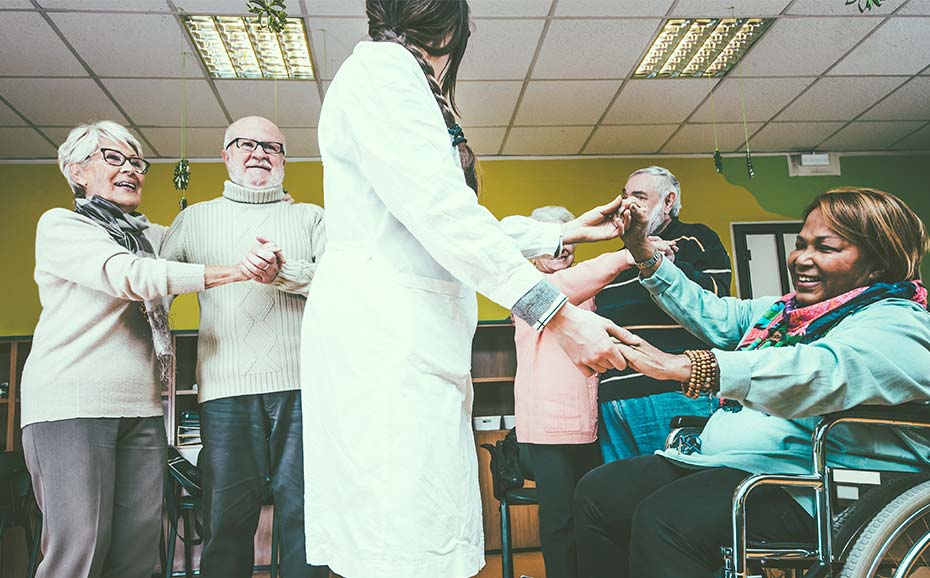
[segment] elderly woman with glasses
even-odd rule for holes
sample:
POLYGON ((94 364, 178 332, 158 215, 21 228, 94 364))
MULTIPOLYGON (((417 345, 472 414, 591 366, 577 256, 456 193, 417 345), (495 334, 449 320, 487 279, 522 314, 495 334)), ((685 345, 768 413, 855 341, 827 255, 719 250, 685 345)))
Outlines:
POLYGON ((24 451, 43 518, 43 560, 37 571, 40 578, 117 576, 121 578, 149 578, 155 563, 161 526, 162 490, 166 445, 160 393, 172 369, 172 348, 164 297, 247 279, 239 265, 217 267, 156 259, 164 229, 153 225, 137 211, 148 166, 138 141, 124 127, 112 122, 103 121, 74 128, 59 149, 59 166, 74 194, 74 211, 56 207, 43 214, 37 226, 35 274, 42 310, 23 375, 22 416, 24 451))
MULTIPOLYGON (((673 319, 714 347, 675 355, 660 351, 646 342, 618 346, 630 365, 649 377, 679 381, 688 396, 718 394, 724 401, 692 447, 614 462, 590 472, 576 488, 575 507, 580 575, 586 578, 613 577, 712 578, 721 566, 720 547, 731 540, 730 510, 734 487, 751 474, 808 474, 813 472, 811 434, 821 415, 864 405, 891 405, 930 400, 930 317, 927 310, 927 293, 920 281, 920 262, 929 245, 925 225, 904 202, 890 194, 870 188, 841 188, 819 195, 805 210, 804 223, 787 261, 796 291, 784 296, 744 300, 715 297, 668 264, 646 235, 648 216, 636 205, 624 237, 627 248, 642 267, 640 281, 673 319)), ((837 427, 829 440, 828 467, 919 472, 930 465, 930 443, 924 434, 851 425, 837 427)), ((750 538, 771 541, 805 541, 816 536, 811 493, 773 487, 760 489, 748 499, 750 538)))

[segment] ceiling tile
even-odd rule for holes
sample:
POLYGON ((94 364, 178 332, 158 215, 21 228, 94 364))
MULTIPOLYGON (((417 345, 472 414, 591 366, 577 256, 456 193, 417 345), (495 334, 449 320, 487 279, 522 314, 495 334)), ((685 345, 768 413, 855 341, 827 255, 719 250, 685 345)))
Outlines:
POLYGON ((228 112, 234 119, 254 115, 263 116, 271 120, 275 120, 275 92, 277 89, 277 125, 288 127, 313 127, 318 125, 321 105, 317 84, 312 81, 284 81, 250 80, 217 80, 215 83, 228 112))
POLYGON ((492 17, 543 17, 547 16, 553 0, 469 0, 468 4, 473 18, 492 17))
POLYGON ((784 123, 771 123, 766 126, 757 134, 752 136, 750 145, 753 151, 783 152, 794 151, 811 151, 821 142, 844 126, 845 122, 786 122, 784 123))
POLYGON ((153 79, 107 79, 102 81, 114 97, 136 124, 148 126, 180 126, 182 112, 186 106, 187 126, 226 126, 228 122, 207 82, 203 80, 153 79))
MULTIPOLYGON (((250 15, 247 8, 247 2, 243 2, 228 0, 175 0, 175 4, 178 9, 193 14, 231 14, 250 15)), ((303 15, 300 7, 300 2, 291 1, 286 4, 286 10, 289 16, 299 16, 303 15)))
POLYGON ((57 158, 57 150, 32 128, 11 127, 13 128, 0 127, 0 159, 10 159, 57 158))
POLYGON ((911 0, 895 15, 930 15, 930 0, 911 0))
POLYGON ((282 130, 287 140, 287 153, 289 158, 308 157, 320 157, 318 142, 317 128, 287 128, 282 130))
POLYGON ((930 18, 892 18, 855 49, 830 71, 830 75, 867 75, 916 74, 930 64, 930 44, 927 40, 927 33, 930 28, 930 18))
POLYGON ((578 78, 582 79, 625 78, 631 71, 651 40, 661 21, 657 19, 620 19, 616 20, 554 20, 549 28, 533 72, 533 78, 578 78))
POLYGON ((85 78, 1 78, 0 83, 0 94, 16 109, 34 123, 38 125, 75 125, 79 123, 106 119, 125 124, 126 120, 94 80, 85 78))
MULTIPOLYGON (((98 76, 161 77, 181 77, 181 60, 180 55, 183 31, 173 15, 121 14, 108 14, 104 17, 95 13, 50 13, 50 16, 78 53, 98 76), (131 35, 131 41, 127 41, 127 35, 131 35)), ((197 62, 187 58, 185 77, 203 77, 202 69, 197 62)), ((185 50, 189 46, 185 41, 185 50)))
POLYGON ((777 16, 789 4, 791 0, 741 0, 737 2, 730 0, 679 0, 672 14, 676 17, 766 17, 777 16))
POLYGON ((892 148, 896 150, 930 150, 930 125, 923 126, 923 128, 908 136, 901 141, 893 145, 892 148))
POLYGON ((821 74, 862 39, 870 31, 881 22, 881 18, 863 17, 843 18, 783 18, 775 22, 746 54, 733 70, 731 74, 735 76, 815 76, 821 74))
MULTIPOLYGON (((860 12, 856 5, 846 5, 845 2, 818 0, 797 0, 789 9, 788 14, 809 15, 859 15, 860 12)), ((907 0, 883 0, 880 6, 875 6, 864 13, 879 16, 886 16, 890 14, 907 0)), ((865 0, 861 0, 861 4, 865 6, 865 0)))
MULTIPOLYGON (((4 103, 0 102, 0 126, 26 126, 26 123, 7 106, 4 103)), ((2 96, 2 92, 0 92, 0 96, 2 96)))
MULTIPOLYGON (((64 143, 73 127, 53 126, 55 127, 38 127, 44 133, 55 143, 64 143)), ((140 133, 132 128, 126 127, 141 143, 143 150, 143 156, 147 158, 156 158, 154 151, 146 144, 145 140, 140 137, 140 133)))
POLYGON ((555 17, 627 17, 650 16, 664 16, 672 4, 672 0, 642 0, 634 2, 619 2, 615 0, 559 0, 555 13, 555 17))
POLYGON ((459 80, 476 80, 499 79, 521 80, 525 78, 535 53, 544 24, 543 20, 481 20, 476 23, 458 74, 459 80))
MULTIPOLYGON (((222 145, 225 128, 189 128, 185 129, 185 145, 187 158, 220 158, 222 145)), ((140 131, 150 140, 152 144, 159 152, 162 157, 181 157, 180 145, 181 128, 147 127, 140 127, 140 131)))
POLYGON ((469 145, 475 154, 489 156, 497 155, 504 136, 506 132, 506 127, 463 127, 469 145))
POLYGON ((514 122, 516 126, 563 126, 568 125, 595 124, 602 115, 619 87, 619 81, 531 81, 528 85, 514 122))
POLYGON ((850 120, 869 107, 903 83, 907 79, 900 77, 823 77, 815 83, 776 118, 780 121, 807 121, 850 120))
POLYGON ((122 0, 81 0, 77 3, 73 0, 37 0, 43 8, 59 10, 89 10, 113 12, 127 11, 144 12, 162 12, 167 13, 171 10, 165 0, 133 0, 129 2, 122 0))
MULTIPOLYGON (((662 149, 661 153, 704 153, 711 154, 714 150, 714 133, 712 124, 685 124, 662 149)), ((717 125, 717 140, 721 151, 726 152, 744 148, 745 142, 744 129, 742 123, 725 123, 717 125)), ((749 123, 747 128, 750 135, 761 127, 761 123, 749 123)))
POLYGON ((314 60, 319 78, 331 80, 338 69, 344 61, 352 52, 358 42, 367 39, 367 20, 350 18, 318 18, 310 20, 310 33, 314 60))
POLYGON ((656 122, 663 123, 681 123, 708 94, 715 84, 717 80, 683 79, 672 80, 631 80, 626 84, 604 120, 604 124, 636 124, 656 122))
POLYGON ((821 144, 818 148, 822 150, 859 150, 866 151, 883 150, 888 148, 923 125, 922 121, 880 121, 876 122, 855 122, 850 124, 821 144))
POLYGON ((512 128, 504 147, 503 153, 507 155, 576 155, 590 134, 593 127, 516 127, 512 128))
POLYGON ((745 100, 746 118, 750 121, 768 121, 816 79, 811 78, 729 78, 723 80, 711 96, 689 120, 696 122, 712 122, 715 114, 717 122, 742 121, 742 101, 745 100))
POLYGON ((365 9, 365 0, 307 0, 308 13, 313 16, 351 16, 364 18, 366 14, 365 9))
POLYGON ((0 75, 61 76, 87 76, 86 71, 54 31, 37 12, 5 12, 0 19, 0 39, 2 39, 2 58, 0 58, 0 75))
POLYGON ((600 126, 596 131, 583 152, 585 154, 649 154, 657 152, 662 145, 671 135, 679 125, 675 124, 659 125, 600 126))
POLYGON ((462 122, 472 126, 505 126, 509 124, 513 114, 514 108, 522 87, 522 82, 516 81, 487 82, 469 81, 459 81, 456 86, 455 94, 457 107, 461 113, 462 122))
POLYGON ((27 0, 0 0, 0 9, 33 9, 32 4, 27 0))
POLYGON ((906 83, 863 115, 860 120, 930 120, 930 77, 916 77, 906 83))

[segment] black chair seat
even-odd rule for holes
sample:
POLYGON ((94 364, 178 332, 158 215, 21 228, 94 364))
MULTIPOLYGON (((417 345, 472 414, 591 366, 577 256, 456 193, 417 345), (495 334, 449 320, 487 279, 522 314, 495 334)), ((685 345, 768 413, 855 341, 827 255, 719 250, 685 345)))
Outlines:
POLYGON ((531 487, 529 488, 521 488, 508 491, 505 497, 506 501, 513 505, 529 505, 538 504, 538 499, 536 487, 531 487))

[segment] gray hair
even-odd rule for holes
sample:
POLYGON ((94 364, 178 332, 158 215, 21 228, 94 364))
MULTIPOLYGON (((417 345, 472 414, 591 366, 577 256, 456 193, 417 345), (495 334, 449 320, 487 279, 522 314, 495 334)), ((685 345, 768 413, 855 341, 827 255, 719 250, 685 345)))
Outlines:
POLYGON ((568 209, 562 206, 544 206, 536 209, 531 213, 530 217, 535 220, 542 222, 553 223, 564 223, 573 220, 575 217, 568 209))
POLYGON ((659 203, 663 203, 670 192, 675 192, 676 195, 674 204, 670 211, 670 216, 677 217, 681 208, 681 188, 678 179, 667 169, 657 166, 651 166, 646 168, 637 170, 630 175, 629 178, 641 174, 653 175, 657 191, 660 194, 659 203))
POLYGON ((103 120, 88 124, 82 124, 71 130, 67 138, 58 148, 58 161, 59 167, 72 190, 75 198, 84 198, 86 192, 82 186, 75 182, 70 172, 70 165, 75 164, 85 164, 90 156, 99 149, 101 140, 108 140, 125 145, 132 149, 138 156, 142 157, 142 147, 138 140, 123 126, 112 121, 103 120))

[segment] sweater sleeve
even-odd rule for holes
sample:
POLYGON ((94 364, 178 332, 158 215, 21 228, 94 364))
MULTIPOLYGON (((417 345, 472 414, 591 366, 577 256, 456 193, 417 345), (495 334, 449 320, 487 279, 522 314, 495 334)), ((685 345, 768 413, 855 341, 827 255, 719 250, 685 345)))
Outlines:
POLYGON ((324 213, 323 208, 310 204, 301 204, 290 208, 308 212, 306 223, 311 250, 311 256, 310 260, 300 259, 291 259, 284 255, 287 260, 272 283, 280 290, 289 293, 308 296, 310 287, 320 260, 325 252, 326 240, 324 213))
POLYGON ((38 224, 36 236, 36 272, 49 274, 86 287, 100 291, 119 299, 138 301, 151 300, 173 294, 202 291, 204 287, 204 266, 136 256, 111 239, 104 229, 88 219, 64 209, 56 209, 43 214, 38 224))
POLYGON ((824 337, 810 344, 748 351, 714 351, 720 367, 721 396, 740 401, 748 407, 784 418, 813 416, 852 408, 859 405, 894 405, 930 398, 930 314, 916 304, 898 299, 887 299, 873 304, 843 320, 824 337))
POLYGON ((508 216, 501 220, 500 223, 504 231, 517 245, 525 258, 530 259, 542 256, 551 256, 556 254, 561 245, 561 225, 557 223, 543 223, 524 216, 508 216))
POLYGON ((160 258, 174 261, 189 262, 189 257, 187 248, 188 238, 188 222, 189 210, 182 210, 175 218, 172 224, 163 237, 160 249, 158 253, 160 258))

